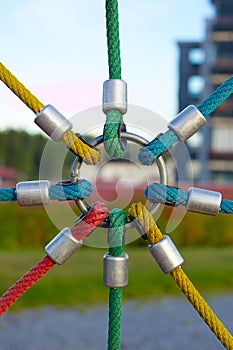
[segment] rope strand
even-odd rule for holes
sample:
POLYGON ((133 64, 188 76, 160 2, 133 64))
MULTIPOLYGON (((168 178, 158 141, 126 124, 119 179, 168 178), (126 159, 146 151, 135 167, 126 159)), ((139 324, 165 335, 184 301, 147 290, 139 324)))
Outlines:
MULTIPOLYGON (((171 275, 178 286, 196 310, 200 316, 224 346, 229 350, 233 350, 233 337, 217 317, 206 302, 204 298, 200 294, 193 285, 182 269, 183 268, 179 267, 172 271, 171 275)), ((129 214, 137 221, 144 230, 148 238, 149 244, 154 244, 158 242, 163 238, 162 234, 154 220, 151 214, 145 206, 140 203, 136 203, 138 204, 133 204, 129 210, 129 214)))
MULTIPOLYGON (((36 114, 40 112, 40 109, 44 107, 44 106, 23 84, 0 62, 0 79, 16 96, 36 114)), ((79 138, 75 135, 73 131, 69 130, 64 134, 63 139, 67 146, 78 156, 82 159, 88 164, 97 164, 100 159, 100 153, 98 150, 84 142, 79 138)))
MULTIPOLYGON (((122 298, 122 288, 109 288, 109 316, 108 339, 108 350, 121 350, 121 320, 122 298)), ((117 209, 113 209, 109 214, 109 254, 116 257, 121 255, 124 251, 123 244, 124 227, 126 218, 124 211, 117 209)))

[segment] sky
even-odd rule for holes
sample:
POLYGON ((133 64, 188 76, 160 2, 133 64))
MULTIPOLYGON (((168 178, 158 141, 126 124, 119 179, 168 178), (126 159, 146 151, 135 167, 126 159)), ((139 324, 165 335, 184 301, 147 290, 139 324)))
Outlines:
MULTIPOLYGON (((51 103, 62 113, 69 118, 79 112, 101 104, 102 98, 102 84, 108 77, 107 51, 105 21, 105 1, 95 0, 10 0, 0 0, 1 62, 27 87, 45 104, 51 103)), ((210 0, 147 0, 143 1, 135 0, 119 0, 120 37, 122 65, 122 77, 128 84, 128 103, 148 108, 169 120, 177 114, 178 78, 178 41, 194 41, 203 40, 205 33, 205 20, 214 16, 214 10, 210 0)), ((34 133, 38 132, 38 128, 34 123, 34 115, 4 84, 0 82, 0 131, 9 128, 19 129, 34 133)))

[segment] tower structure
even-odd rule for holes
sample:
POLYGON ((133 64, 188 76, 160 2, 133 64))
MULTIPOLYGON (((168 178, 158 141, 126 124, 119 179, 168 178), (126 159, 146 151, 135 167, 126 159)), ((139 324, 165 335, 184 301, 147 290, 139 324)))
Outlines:
MULTIPOLYGON (((180 54, 179 65, 179 110, 190 104, 197 105, 221 84, 225 80, 233 73, 233 4, 232 0, 211 0, 212 3, 215 8, 215 17, 206 21, 205 39, 201 42, 178 42, 180 54)), ((193 159, 194 169, 194 177, 197 182, 224 181, 232 180, 233 176, 233 150, 232 146, 233 134, 233 97, 231 97, 214 111, 210 117, 206 127, 188 142, 187 146, 193 159)))

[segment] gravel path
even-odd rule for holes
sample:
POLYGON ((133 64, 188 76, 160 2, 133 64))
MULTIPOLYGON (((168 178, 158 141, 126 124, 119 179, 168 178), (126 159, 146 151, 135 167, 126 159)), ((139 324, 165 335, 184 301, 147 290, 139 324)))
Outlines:
MULTIPOLYGON (((47 307, 17 313, 9 312, 0 319, 0 350, 7 350, 92 350, 106 350, 107 328, 107 308, 102 306, 83 312, 72 309, 59 309, 47 307)), ((122 350, 181 350, 185 349, 192 350, 219 350, 224 348, 188 303, 182 298, 167 298, 148 303, 134 302, 124 304, 123 309, 122 334, 122 350)), ((233 294, 211 298, 208 302, 229 330, 233 332, 233 294)))

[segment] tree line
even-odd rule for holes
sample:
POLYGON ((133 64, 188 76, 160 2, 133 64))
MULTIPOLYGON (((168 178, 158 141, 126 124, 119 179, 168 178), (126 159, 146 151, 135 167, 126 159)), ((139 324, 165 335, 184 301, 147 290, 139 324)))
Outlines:
MULTIPOLYGON (((0 166, 5 166, 15 168, 17 172, 17 181, 26 180, 31 180, 38 179, 39 174, 39 170, 42 154, 48 140, 45 136, 38 134, 30 134, 24 131, 8 130, 0 132, 0 166)), ((69 154, 72 152, 68 152, 67 156, 67 160, 64 165, 64 170, 63 171, 69 174, 71 165, 75 155, 69 154)))

